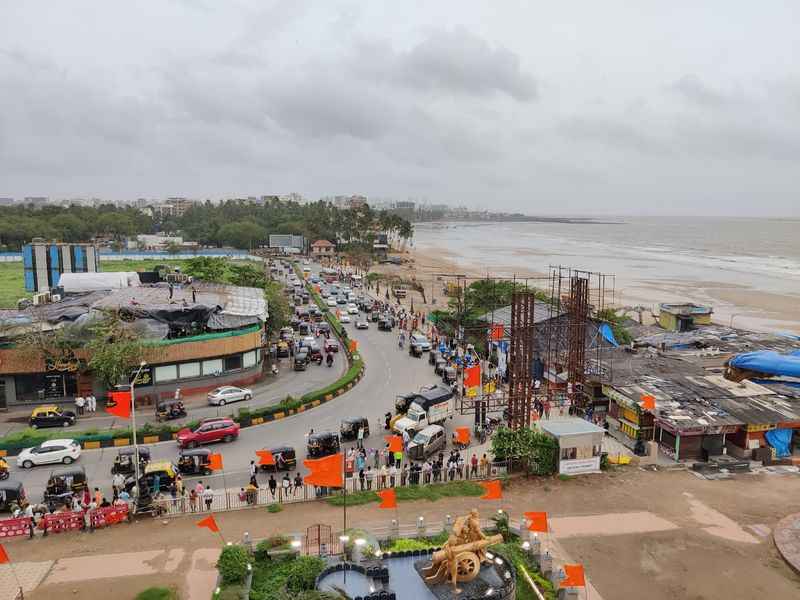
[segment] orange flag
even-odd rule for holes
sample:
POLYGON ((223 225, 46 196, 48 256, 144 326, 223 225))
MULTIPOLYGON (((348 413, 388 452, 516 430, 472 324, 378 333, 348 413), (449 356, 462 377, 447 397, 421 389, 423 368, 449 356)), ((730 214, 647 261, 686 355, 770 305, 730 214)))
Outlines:
POLYGON ((528 531, 547 533, 548 531, 548 518, 546 512, 525 512, 524 517, 530 522, 528 526, 528 531))
POLYGON ((490 340, 502 340, 504 336, 504 326, 501 324, 493 324, 490 333, 490 340))
POLYGON ((561 582, 560 587, 564 588, 567 587, 585 587, 585 575, 583 566, 579 564, 564 564, 563 567, 566 578, 561 582))
POLYGON ((386 436, 385 438, 388 443, 388 448, 389 452, 403 452, 403 441, 401 436, 395 435, 390 436, 386 436))
POLYGON ((203 528, 208 528, 212 532, 217 533, 219 532, 219 528, 217 524, 213 515, 209 515, 209 516, 201 520, 196 523, 197 526, 203 528))
POLYGON ((474 365, 476 366, 469 367, 464 370, 464 387, 469 388, 476 387, 481 385, 481 380, 480 365, 474 365))
POLYGON ((276 465, 275 460, 273 454, 268 450, 261 450, 256 452, 256 454, 259 458, 259 465, 276 465))
POLYGON ((340 452, 330 456, 318 459, 310 459, 304 460, 304 466, 312 472, 306 476, 305 481, 307 484, 325 487, 343 487, 343 456, 340 452))
POLYGON ((397 508, 397 504, 396 493, 394 488, 390 488, 377 492, 377 494, 381 499, 381 502, 378 508, 385 509, 397 508))
POLYGON ((651 395, 642 395, 641 398, 642 405, 641 405, 644 410, 651 411, 656 409, 655 401, 655 397, 651 395))
POLYGON ((0 544, 0 564, 10 563, 10 559, 2 544, 0 544))
POLYGON ((209 468, 212 470, 223 470, 223 466, 222 455, 218 453, 213 453, 209 455, 209 468))
POLYGON ((469 444, 470 440, 470 431, 469 427, 459 427, 455 429, 456 433, 456 441, 461 444, 469 444))
POLYGON ((357 352, 358 344, 357 340, 351 340, 353 339, 349 340, 349 349, 351 353, 357 352))
POLYGON ((480 499, 485 500, 498 500, 502 499, 502 495, 501 480, 491 480, 493 481, 479 482, 486 492, 480 499))
POLYGON ((109 400, 106 405, 106 412, 107 412, 118 417, 127 419, 130 418, 131 408, 131 391, 116 391, 109 394, 109 400))

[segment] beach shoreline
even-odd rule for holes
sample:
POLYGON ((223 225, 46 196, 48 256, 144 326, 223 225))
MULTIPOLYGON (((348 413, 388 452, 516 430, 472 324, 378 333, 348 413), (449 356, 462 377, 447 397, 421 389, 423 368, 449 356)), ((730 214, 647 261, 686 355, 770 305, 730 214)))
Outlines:
MULTIPOLYGON (((664 279, 624 279, 616 277, 615 285, 606 297, 606 305, 616 308, 643 306, 645 323, 655 321, 659 303, 678 302, 691 302, 711 305, 714 311, 713 320, 714 324, 770 333, 786 332, 800 335, 800 299, 791 295, 757 290, 742 283, 723 283, 716 281, 688 281, 664 279)), ((429 245, 424 248, 415 247, 404 250, 400 255, 406 262, 402 265, 376 265, 373 270, 382 274, 419 282, 426 288, 426 303, 418 292, 413 294, 415 309, 428 311, 446 306, 443 300, 442 288, 446 279, 455 280, 460 277, 470 280, 492 277, 527 279, 535 287, 547 288, 548 274, 532 269, 505 270, 475 263, 442 246, 429 245)), ((547 257, 547 252, 536 252, 538 256, 547 257)), ((635 319, 635 313, 631 311, 628 315, 635 319)), ((581 268, 578 264, 570 266, 581 268)))

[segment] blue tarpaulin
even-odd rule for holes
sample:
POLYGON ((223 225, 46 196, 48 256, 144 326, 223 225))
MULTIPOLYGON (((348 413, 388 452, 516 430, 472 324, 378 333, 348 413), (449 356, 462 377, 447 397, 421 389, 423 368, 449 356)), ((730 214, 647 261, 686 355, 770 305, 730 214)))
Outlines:
POLYGON ((740 354, 731 359, 730 365, 739 369, 748 370, 771 375, 794 377, 800 377, 800 350, 795 350, 786 354, 781 354, 774 351, 759 351, 740 354))
POLYGON ((775 430, 770 430, 765 433, 765 439, 776 451, 777 457, 784 457, 790 455, 789 445, 794 431, 790 429, 773 429, 775 430))
POLYGON ((600 332, 604 339, 608 341, 613 347, 618 347, 619 345, 614 336, 611 326, 607 323, 602 323, 599 328, 600 332))

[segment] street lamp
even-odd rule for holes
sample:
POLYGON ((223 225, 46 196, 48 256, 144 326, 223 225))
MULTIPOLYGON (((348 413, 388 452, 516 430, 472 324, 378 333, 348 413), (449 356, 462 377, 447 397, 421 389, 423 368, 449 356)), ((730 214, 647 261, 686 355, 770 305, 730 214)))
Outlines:
POLYGON ((137 439, 136 414, 135 403, 135 383, 142 370, 147 365, 146 361, 141 360, 139 368, 131 381, 130 385, 132 428, 134 451, 135 484, 136 496, 135 500, 138 500, 140 493, 140 472, 139 451, 137 439))

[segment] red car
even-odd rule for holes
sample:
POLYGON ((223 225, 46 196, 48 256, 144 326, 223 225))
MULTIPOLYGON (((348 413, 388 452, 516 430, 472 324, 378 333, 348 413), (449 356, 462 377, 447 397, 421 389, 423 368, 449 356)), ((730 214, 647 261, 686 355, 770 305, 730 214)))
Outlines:
POLYGON ((325 353, 332 352, 339 352, 339 345, 337 340, 331 339, 325 340, 324 349, 325 353))
POLYGON ((187 428, 180 430, 177 435, 177 443, 182 448, 193 448, 199 445, 218 441, 229 442, 238 438, 240 426, 236 422, 229 418, 210 418, 202 421, 194 431, 187 428))

